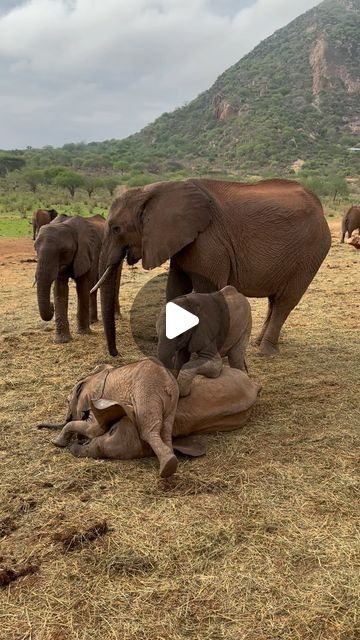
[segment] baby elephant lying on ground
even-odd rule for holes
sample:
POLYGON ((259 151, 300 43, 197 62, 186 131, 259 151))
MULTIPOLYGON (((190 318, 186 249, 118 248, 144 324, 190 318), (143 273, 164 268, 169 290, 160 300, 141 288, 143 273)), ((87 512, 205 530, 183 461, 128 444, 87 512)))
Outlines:
MULTIPOLYGON (((189 397, 179 399, 172 432, 174 449, 191 456, 204 455, 205 447, 194 438, 194 434, 202 434, 239 429, 248 419, 261 388, 258 384, 250 380, 246 373, 225 366, 217 379, 209 379, 199 376, 194 379, 192 392, 189 397)), ((137 416, 124 405, 120 395, 114 395, 112 401, 104 400, 92 401, 96 418, 104 431, 103 435, 95 436, 90 422, 84 423, 88 426, 79 432, 92 439, 82 443, 78 441, 70 443, 69 448, 74 455, 81 457, 120 459, 130 459, 146 457, 153 454, 149 439, 144 438, 143 431, 139 426, 137 416)), ((93 388, 92 382, 98 374, 86 378, 88 388, 93 388)), ((117 368, 109 368, 115 379, 121 369, 117 368)))
POLYGON ((219 376, 223 367, 222 358, 227 356, 231 367, 247 371, 245 356, 246 349, 250 338, 252 321, 250 304, 247 299, 232 286, 227 286, 217 292, 206 294, 193 293, 176 298, 173 302, 199 318, 199 322, 196 326, 173 339, 167 339, 166 334, 166 314, 165 307, 161 312, 157 322, 158 344, 158 357, 168 369, 178 372, 178 383, 180 391, 180 396, 186 396, 190 394, 192 381, 198 373, 210 378, 219 376))
POLYGON ((172 438, 173 426, 179 393, 176 381, 170 372, 157 361, 151 358, 121 367, 106 366, 77 383, 68 399, 68 410, 64 425, 40 424, 38 428, 50 428, 63 427, 61 433, 52 441, 56 446, 63 447, 70 445, 75 433, 92 439, 106 433, 111 425, 122 417, 127 416, 132 424, 136 424, 139 436, 157 456, 160 464, 160 476, 165 477, 173 474, 177 467, 177 460, 172 448, 172 438))

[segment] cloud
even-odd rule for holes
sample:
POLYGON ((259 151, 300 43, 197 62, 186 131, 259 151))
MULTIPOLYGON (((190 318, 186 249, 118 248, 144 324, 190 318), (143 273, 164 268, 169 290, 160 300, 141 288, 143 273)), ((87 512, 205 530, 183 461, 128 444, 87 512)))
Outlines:
POLYGON ((94 140, 123 137, 137 130, 162 113, 179 106, 210 86, 219 74, 238 60, 260 41, 301 13, 317 4, 317 0, 298 0, 297 4, 284 0, 130 0, 30 0, 26 2, 5 0, 5 13, 0 14, 0 66, 2 81, 0 88, 0 122, 5 125, 0 137, 0 147, 5 148, 62 144, 67 141, 94 140))

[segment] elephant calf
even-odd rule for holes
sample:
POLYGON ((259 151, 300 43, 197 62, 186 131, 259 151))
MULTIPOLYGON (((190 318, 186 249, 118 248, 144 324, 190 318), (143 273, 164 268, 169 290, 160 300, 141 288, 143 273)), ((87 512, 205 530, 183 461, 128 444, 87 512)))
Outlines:
POLYGON ((177 467, 177 460, 172 448, 172 431, 179 394, 175 378, 157 360, 149 358, 136 363, 116 368, 108 365, 77 383, 69 397, 69 405, 64 425, 55 425, 43 424, 38 427, 63 427, 61 433, 52 441, 56 446, 65 447, 69 445, 72 452, 76 454, 78 445, 71 443, 74 433, 89 438, 95 438, 105 434, 113 423, 125 416, 138 428, 138 436, 157 455, 160 466, 160 476, 165 477, 173 474, 177 467))
MULTIPOLYGON (((194 379, 192 392, 189 397, 179 399, 172 431, 173 440, 172 445, 174 449, 190 456, 197 456, 205 454, 205 448, 193 435, 235 430, 244 425, 251 413, 261 389, 260 385, 249 379, 246 373, 225 366, 217 379, 209 379, 199 376, 194 379)), ((82 443, 78 441, 70 443, 70 452, 79 457, 118 459, 129 459, 140 458, 152 455, 152 449, 149 442, 145 440, 135 414, 129 411, 121 417, 119 412, 116 418, 106 407, 102 408, 98 406, 97 413, 100 417, 101 422, 108 430, 104 433, 82 443)), ((93 385, 92 379, 98 374, 88 377, 88 386, 93 385)), ((119 369, 107 368, 112 370, 115 378, 119 369)), ((85 435, 90 436, 90 427, 85 435)), ((118 399, 117 407, 123 400, 118 399)))
POLYGON ((242 370, 247 371, 245 355, 251 332, 252 322, 250 305, 247 299, 232 286, 227 286, 217 292, 207 294, 193 293, 176 298, 172 302, 199 318, 199 324, 173 339, 167 339, 166 334, 166 312, 165 307, 161 312, 157 323, 158 345, 158 356, 165 366, 171 370, 178 372, 178 383, 181 397, 190 395, 192 381, 198 373, 210 378, 219 376, 223 368, 222 358, 227 356, 231 367, 242 370))
POLYGON ((40 209, 33 212, 32 217, 33 239, 35 241, 41 227, 48 224, 56 218, 58 214, 56 210, 52 209, 42 210, 40 209))
POLYGON ((77 321, 79 333, 90 333, 90 324, 97 322, 97 308, 96 293, 90 294, 91 289, 98 277, 98 266, 105 224, 105 219, 98 214, 87 218, 76 216, 61 220, 57 218, 49 224, 40 229, 35 242, 35 247, 37 254, 37 266, 36 275, 38 306, 41 318, 45 321, 51 320, 55 310, 55 343, 65 343, 71 341, 68 313, 69 278, 75 279, 78 302, 77 321), (54 306, 50 301, 50 290, 54 282, 54 306))

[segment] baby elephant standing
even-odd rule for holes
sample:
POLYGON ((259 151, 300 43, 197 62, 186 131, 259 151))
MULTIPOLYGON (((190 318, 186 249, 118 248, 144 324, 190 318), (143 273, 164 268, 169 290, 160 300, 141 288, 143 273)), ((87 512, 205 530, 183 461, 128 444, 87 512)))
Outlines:
POLYGON ((251 310, 248 300, 232 286, 227 286, 217 292, 206 294, 193 293, 176 298, 173 302, 199 318, 199 324, 173 339, 167 339, 166 334, 166 312, 164 307, 157 322, 158 345, 158 357, 168 369, 178 371, 178 383, 180 391, 180 396, 186 396, 190 394, 192 381, 198 373, 210 378, 215 378, 219 376, 223 368, 222 358, 227 355, 230 367, 247 371, 245 355, 251 332, 252 323, 251 316, 251 310))
POLYGON ((106 433, 112 424, 127 416, 137 427, 140 438, 149 445, 159 460, 161 477, 168 477, 176 471, 177 459, 173 452, 172 433, 179 393, 175 378, 157 360, 149 358, 133 364, 115 368, 109 365, 81 380, 74 388, 68 399, 69 404, 65 423, 61 425, 40 424, 38 428, 52 428, 63 427, 61 432, 52 442, 58 447, 68 447, 76 455, 78 446, 76 442, 70 444, 75 433, 91 439, 106 433))

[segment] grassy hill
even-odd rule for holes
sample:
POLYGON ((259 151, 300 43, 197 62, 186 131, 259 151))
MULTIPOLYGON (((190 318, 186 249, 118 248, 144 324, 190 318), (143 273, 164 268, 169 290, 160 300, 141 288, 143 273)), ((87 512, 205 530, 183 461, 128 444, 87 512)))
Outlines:
POLYGON ((317 7, 301 16, 260 44, 250 53, 220 76, 212 87, 186 106, 164 115, 138 133, 120 143, 119 150, 124 156, 149 154, 160 159, 168 156, 207 170, 240 169, 245 172, 290 170, 296 160, 304 160, 309 168, 332 164, 350 171, 354 157, 347 149, 360 144, 360 82, 359 71, 360 49, 360 0, 326 0, 317 7))
POLYGON ((46 147, 40 150, 29 149, 22 153, 28 167, 43 168, 53 165, 66 166, 90 174, 117 174, 118 180, 132 186, 165 178, 176 178, 191 174, 228 175, 242 178, 253 175, 285 175, 301 171, 300 176, 355 176, 360 174, 360 154, 348 151, 351 147, 360 146, 360 0, 326 0, 268 38, 218 78, 212 87, 187 105, 163 115, 136 134, 122 140, 63 145, 61 149, 46 147))

